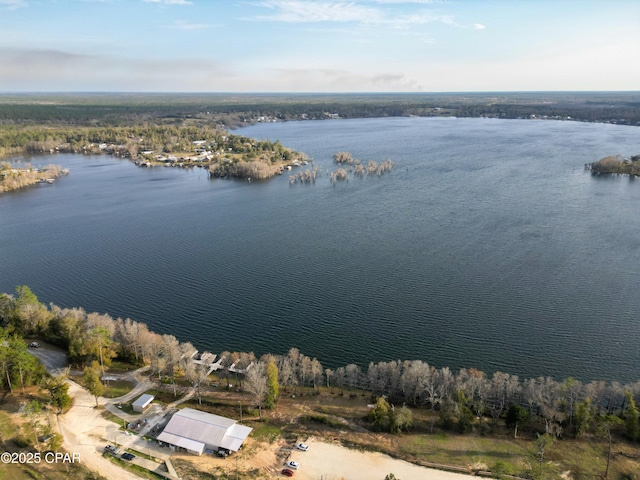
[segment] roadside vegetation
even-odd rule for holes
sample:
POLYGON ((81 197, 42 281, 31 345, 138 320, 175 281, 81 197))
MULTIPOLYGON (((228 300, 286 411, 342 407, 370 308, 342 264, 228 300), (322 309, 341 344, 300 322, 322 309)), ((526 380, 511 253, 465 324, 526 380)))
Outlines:
MULTIPOLYGON (((191 390, 193 397, 178 408, 189 406, 243 421, 256 429, 255 440, 270 444, 314 437, 356 448, 379 451, 426 466, 447 465, 467 471, 486 471, 532 479, 556 479, 569 470, 573 479, 589 479, 607 474, 610 479, 631 479, 640 476, 640 416, 637 405, 640 398, 640 382, 629 384, 599 381, 582 382, 571 377, 561 381, 546 377, 523 379, 500 371, 489 374, 470 368, 455 372, 417 360, 370 363, 366 368, 353 364, 331 370, 293 347, 285 354, 265 354, 258 358, 252 352, 221 352, 219 356, 200 351, 172 336, 150 332, 146 325, 129 319, 114 319, 108 315, 43 305, 28 287, 18 287, 15 295, 0 294, 0 321, 3 346, 0 352, 1 384, 7 399, 25 398, 22 388, 37 395, 32 411, 62 412, 69 405, 64 386, 65 373, 50 378, 28 352, 24 338, 50 342, 66 349, 71 366, 81 371, 88 389, 97 372, 108 372, 111 365, 148 366, 147 375, 155 384, 153 392, 162 402, 171 403, 191 390), (214 362, 218 368, 210 373, 214 362)), ((30 423, 27 416, 21 430, 9 426, 2 438, 11 438, 12 449, 36 448, 36 423, 30 423)))
POLYGON ((38 463, 17 462, 13 463, 4 463, 0 468, 0 479, 4 480, 41 479, 49 478, 54 479, 63 478, 71 480, 106 480, 102 476, 88 470, 80 463, 46 462, 44 455, 48 452, 64 453, 62 446, 62 439, 56 431, 56 411, 47 392, 36 383, 26 386, 24 390, 18 388, 12 393, 5 389, 2 393, 0 401, 0 450, 15 455, 30 453, 38 453, 42 460, 38 463))

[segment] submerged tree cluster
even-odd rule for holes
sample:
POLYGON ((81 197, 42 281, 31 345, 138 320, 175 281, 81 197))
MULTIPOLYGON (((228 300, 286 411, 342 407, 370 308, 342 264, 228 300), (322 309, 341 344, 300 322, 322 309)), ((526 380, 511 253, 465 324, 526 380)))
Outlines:
MULTIPOLYGON (((354 159, 351 153, 347 152, 338 152, 333 156, 335 163, 341 166, 335 170, 327 170, 329 181, 334 185, 340 181, 349 181, 350 177, 362 177, 370 175, 380 176, 393 170, 396 165, 392 160, 388 159, 380 163, 370 160, 366 162, 358 159, 354 159)), ((301 170, 296 173, 289 176, 290 184, 303 183, 315 183, 317 178, 322 175, 322 170, 316 166, 312 166, 314 168, 301 170)))
POLYGON ((315 183, 317 178, 321 175, 321 170, 316 166, 314 166, 310 169, 301 170, 294 174, 289 176, 290 184, 301 183, 315 183))
POLYGON ((354 158, 350 152, 337 152, 333 157, 336 164, 345 165, 330 173, 330 181, 335 184, 338 181, 348 181, 351 174, 357 177, 363 177, 369 175, 375 175, 380 176, 393 170, 396 165, 390 158, 380 163, 370 160, 365 162, 359 159, 354 158))

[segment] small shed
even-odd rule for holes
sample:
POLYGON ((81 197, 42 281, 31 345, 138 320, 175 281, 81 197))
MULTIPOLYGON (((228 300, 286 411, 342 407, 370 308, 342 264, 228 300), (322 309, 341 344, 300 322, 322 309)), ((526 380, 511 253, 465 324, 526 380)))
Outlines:
POLYGON ((132 404, 132 408, 134 412, 142 413, 151 403, 155 397, 149 394, 143 394, 132 404))

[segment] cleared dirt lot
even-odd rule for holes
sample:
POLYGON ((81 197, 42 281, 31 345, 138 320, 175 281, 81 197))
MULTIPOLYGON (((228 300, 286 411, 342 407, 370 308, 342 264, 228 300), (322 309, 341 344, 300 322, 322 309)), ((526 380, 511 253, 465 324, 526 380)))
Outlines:
POLYGON ((341 479, 350 480, 383 480, 387 474, 392 473, 400 480, 469 480, 471 476, 425 468, 375 452, 362 452, 331 444, 310 440, 306 442, 309 446, 309 451, 294 451, 290 459, 301 463, 300 469, 296 472, 295 477, 301 480, 337 480, 341 479))

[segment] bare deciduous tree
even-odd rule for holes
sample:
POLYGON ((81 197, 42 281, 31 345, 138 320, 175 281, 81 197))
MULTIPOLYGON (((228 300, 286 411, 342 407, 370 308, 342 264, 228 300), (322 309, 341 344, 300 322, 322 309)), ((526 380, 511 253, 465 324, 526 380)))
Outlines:
POLYGON ((262 419, 262 407, 267 391, 267 382, 266 367, 264 363, 256 363, 247 371, 245 378, 244 389, 253 395, 259 410, 259 415, 261 421, 262 419))

